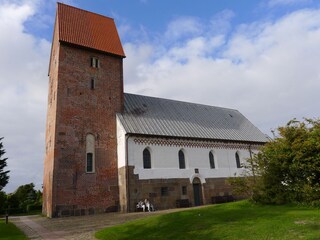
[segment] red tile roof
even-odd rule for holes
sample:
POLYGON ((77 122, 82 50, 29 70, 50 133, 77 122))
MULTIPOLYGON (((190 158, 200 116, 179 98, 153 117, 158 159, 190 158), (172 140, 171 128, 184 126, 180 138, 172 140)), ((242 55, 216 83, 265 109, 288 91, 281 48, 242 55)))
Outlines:
POLYGON ((58 3, 57 16, 59 27, 59 41, 73 44, 117 55, 121 57, 125 57, 121 42, 113 19, 97 14, 80 9, 60 3, 58 3))

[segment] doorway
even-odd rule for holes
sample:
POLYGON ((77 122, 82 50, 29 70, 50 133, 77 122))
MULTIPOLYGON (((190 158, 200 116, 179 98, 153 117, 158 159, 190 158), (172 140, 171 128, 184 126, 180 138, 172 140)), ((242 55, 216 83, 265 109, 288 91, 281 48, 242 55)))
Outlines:
POLYGON ((199 178, 194 178, 193 183, 194 200, 194 206, 198 206, 202 205, 202 195, 201 186, 201 182, 199 178))

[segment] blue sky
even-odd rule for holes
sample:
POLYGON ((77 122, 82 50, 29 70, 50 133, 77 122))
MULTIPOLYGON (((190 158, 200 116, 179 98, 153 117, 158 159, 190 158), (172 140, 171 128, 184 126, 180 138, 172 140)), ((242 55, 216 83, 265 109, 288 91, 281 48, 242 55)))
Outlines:
MULTIPOLYGON (((203 0, 196 2, 193 0, 165 0, 161 1, 153 0, 102 0, 90 1, 82 0, 78 1, 74 0, 60 1, 80 8, 107 16, 114 18, 118 25, 128 25, 137 30, 141 28, 145 29, 149 34, 160 34, 165 31, 170 22, 182 17, 194 17, 205 23, 210 21, 218 15, 226 11, 232 12, 232 17, 230 23, 233 28, 241 24, 245 24, 263 20, 275 20, 284 15, 302 8, 312 8, 319 7, 320 3, 313 0, 248 0, 244 1, 230 0, 219 1, 203 0)), ((38 36, 43 37, 50 41, 52 36, 52 25, 54 20, 55 8, 55 1, 50 1, 47 3, 42 2, 37 13, 26 22, 25 26, 27 31, 38 36), (41 19, 46 14, 46 26, 36 27, 34 23, 41 19)), ((123 35, 121 41, 128 41, 132 40, 133 36, 127 35, 123 35)))
MULTIPOLYGON (((166 0, 106 0, 86 1, 67 0, 61 2, 114 18, 127 57, 124 61, 124 71, 125 91, 139 94, 180 100, 237 109, 266 134, 270 134, 270 130, 284 124, 291 119, 304 117, 315 118, 320 116, 319 100, 320 72, 318 65, 320 61, 320 1, 312 0, 227 0, 221 1, 203 0, 199 1, 183 0, 170 1, 166 0)), ((55 16, 56 0, 0 0, 0 110, 0 136, 5 137, 4 142, 11 178, 5 191, 12 192, 20 185, 34 182, 39 189, 42 183, 47 92, 47 75, 52 32, 55 16)))

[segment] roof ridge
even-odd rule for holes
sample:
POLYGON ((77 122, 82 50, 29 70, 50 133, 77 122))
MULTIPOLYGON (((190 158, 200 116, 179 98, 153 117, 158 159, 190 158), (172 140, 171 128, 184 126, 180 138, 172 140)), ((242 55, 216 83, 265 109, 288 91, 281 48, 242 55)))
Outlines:
POLYGON ((223 107, 210 105, 208 104, 195 103, 186 101, 171 99, 161 97, 157 97, 151 96, 143 95, 132 93, 125 93, 123 94, 132 95, 144 97, 156 99, 164 100, 168 101, 177 102, 188 104, 202 106, 209 107, 213 108, 211 107, 217 108, 229 110, 233 110, 239 112, 237 109, 223 107))
POLYGON ((89 13, 95 15, 110 19, 114 21, 114 18, 109 17, 102 14, 97 13, 89 11, 90 10, 87 10, 76 7, 63 3, 59 2, 57 2, 57 5, 62 5, 78 10, 89 13))

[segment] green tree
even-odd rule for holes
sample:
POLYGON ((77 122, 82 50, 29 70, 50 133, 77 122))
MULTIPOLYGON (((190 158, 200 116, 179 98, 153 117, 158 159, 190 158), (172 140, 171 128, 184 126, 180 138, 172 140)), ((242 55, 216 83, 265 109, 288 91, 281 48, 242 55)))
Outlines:
POLYGON ((5 150, 3 149, 3 145, 2 141, 3 137, 1 138, 0 139, 0 191, 6 186, 9 180, 9 178, 8 173, 11 171, 4 171, 4 169, 7 165, 7 158, 3 158, 1 157, 5 154, 5 150))
POLYGON ((36 193, 36 197, 35 204, 40 205, 42 205, 42 192, 39 190, 37 190, 36 193))
POLYGON ((298 121, 294 119, 290 121, 284 126, 277 129, 277 136, 262 147, 259 153, 252 158, 251 163, 247 164, 248 172, 244 174, 241 179, 230 179, 230 183, 240 190, 242 188, 251 190, 250 198, 257 202, 266 203, 279 204, 293 202, 312 204, 320 204, 320 119, 315 120, 309 119, 304 119, 304 121, 298 121))
POLYGON ((0 191, 0 214, 6 213, 5 212, 5 211, 7 207, 7 195, 4 193, 6 192, 0 191))
POLYGON ((8 195, 8 200, 7 198, 8 204, 8 208, 10 209, 14 209, 19 208, 19 200, 17 196, 18 195, 16 195, 13 193, 9 194, 8 195))
POLYGON ((11 194, 8 195, 8 205, 10 209, 20 209, 23 211, 27 211, 27 206, 31 204, 36 204, 37 202, 37 193, 35 189, 34 188, 34 184, 32 183, 28 184, 19 186, 15 192, 11 194))

